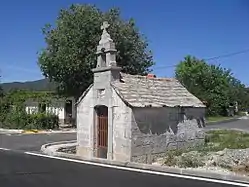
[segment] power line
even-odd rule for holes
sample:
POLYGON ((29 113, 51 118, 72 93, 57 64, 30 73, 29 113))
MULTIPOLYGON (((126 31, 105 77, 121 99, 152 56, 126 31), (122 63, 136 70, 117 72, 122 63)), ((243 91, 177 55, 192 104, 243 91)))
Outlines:
MULTIPOLYGON (((205 61, 210 61, 218 59, 223 58, 234 56, 239 54, 248 53, 249 51, 249 49, 245 49, 247 50, 243 50, 235 52, 222 55, 217 56, 204 59, 201 59, 205 61)), ((163 69, 172 68, 177 66, 177 64, 173 65, 165 66, 163 66, 152 68, 155 69, 163 69)))
MULTIPOLYGON (((221 55, 217 56, 204 59, 201 59, 205 61, 210 61, 218 59, 223 58, 229 57, 249 52, 249 49, 245 49, 247 50, 243 50, 231 53, 221 55)), ((37 74, 41 72, 31 70, 31 69, 26 68, 22 68, 10 65, 5 65, 5 67, 10 68, 21 71, 25 71, 31 73, 37 73, 37 74)), ((163 69, 172 68, 177 66, 177 64, 173 64, 175 65, 163 66, 153 68, 153 70, 156 69, 163 69)))
POLYGON ((218 56, 205 59, 203 60, 208 61, 213 60, 221 58, 224 58, 237 55, 240 54, 246 53, 249 52, 249 49, 245 49, 247 50, 244 50, 232 53, 222 55, 218 56))

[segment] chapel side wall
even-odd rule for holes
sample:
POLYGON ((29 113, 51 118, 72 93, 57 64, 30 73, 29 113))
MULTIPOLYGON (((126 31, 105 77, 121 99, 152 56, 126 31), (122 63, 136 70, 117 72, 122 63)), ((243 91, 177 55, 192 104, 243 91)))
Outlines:
POLYGON ((93 136, 91 136, 93 133, 93 126, 94 120, 93 115, 94 117, 93 101, 92 96, 93 98, 93 90, 92 87, 86 95, 77 106, 77 111, 76 109, 77 114, 76 117, 77 123, 76 121, 77 127, 77 143, 78 145, 77 150, 77 154, 85 157, 88 158, 92 157, 93 152, 92 145, 93 140, 93 136))
POLYGON ((198 120, 204 117, 205 113, 205 109, 201 108, 192 109, 190 108, 185 108, 184 112, 186 117, 191 117, 191 120, 187 120, 181 121, 183 119, 183 115, 181 115, 182 110, 177 107, 174 108, 165 107, 161 108, 133 108, 132 122, 131 133, 132 140, 131 145, 132 145, 131 150, 132 161, 135 162, 146 163, 150 163, 154 161, 157 157, 161 157, 165 155, 166 151, 172 149, 178 149, 190 146, 198 145, 204 143, 204 133, 202 129, 203 124, 198 126, 198 120))
POLYGON ((131 123, 132 109, 127 106, 120 98, 114 90, 113 91, 113 141, 113 160, 122 161, 131 161, 131 123))

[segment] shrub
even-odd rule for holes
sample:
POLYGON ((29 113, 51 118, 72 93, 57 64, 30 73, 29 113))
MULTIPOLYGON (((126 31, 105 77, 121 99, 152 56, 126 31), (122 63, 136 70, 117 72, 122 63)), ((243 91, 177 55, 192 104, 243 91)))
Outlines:
POLYGON ((18 111, 20 110, 16 111, 13 111, 9 113, 6 117, 5 121, 3 122, 2 127, 6 128, 19 129, 55 129, 59 127, 59 121, 58 116, 51 114, 42 113, 32 114, 28 114, 24 111, 18 111))
POLYGON ((172 166, 176 165, 177 161, 176 158, 177 156, 181 156, 184 151, 185 150, 179 149, 175 149, 177 150, 171 150, 167 151, 166 156, 164 163, 165 165, 172 166))
POLYGON ((9 111, 9 105, 7 101, 6 101, 2 98, 0 98, 0 127, 2 125, 5 120, 7 115, 9 111))
POLYGON ((28 99, 34 99, 35 101, 42 102, 49 102, 52 96, 50 93, 42 92, 31 92, 19 90, 15 90, 10 92, 3 97, 0 97, 0 127, 4 128, 25 129, 53 129, 58 128, 59 121, 58 116, 51 114, 42 113, 40 112, 36 114, 27 114, 25 110, 25 101, 28 99))
POLYGON ((2 126, 5 128, 21 129, 27 125, 27 113, 26 115, 25 111, 21 110, 10 110, 9 113, 7 113, 3 122, 2 126))
POLYGON ((200 153, 196 151, 192 151, 187 154, 182 154, 180 159, 179 159, 178 163, 177 163, 179 167, 189 168, 189 167, 193 168, 197 168, 198 167, 203 166, 205 165, 204 161, 203 161, 200 153))
POLYGON ((30 119, 29 118, 30 124, 29 122, 30 127, 28 128, 43 129, 55 129, 59 127, 59 119, 57 115, 51 114, 42 113, 39 113, 35 114, 30 114, 28 115, 30 119))

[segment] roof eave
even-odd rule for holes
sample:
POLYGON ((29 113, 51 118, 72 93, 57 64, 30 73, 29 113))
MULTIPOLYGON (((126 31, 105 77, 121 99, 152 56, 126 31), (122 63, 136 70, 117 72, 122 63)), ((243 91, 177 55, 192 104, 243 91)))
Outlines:
POLYGON ((86 95, 92 87, 93 85, 92 83, 83 93, 79 98, 78 100, 75 104, 76 107, 82 100, 86 95))
POLYGON ((112 83, 111 86, 119 97, 128 107, 132 108, 133 106, 126 100, 124 98, 120 92, 119 91, 117 87, 115 87, 112 83))

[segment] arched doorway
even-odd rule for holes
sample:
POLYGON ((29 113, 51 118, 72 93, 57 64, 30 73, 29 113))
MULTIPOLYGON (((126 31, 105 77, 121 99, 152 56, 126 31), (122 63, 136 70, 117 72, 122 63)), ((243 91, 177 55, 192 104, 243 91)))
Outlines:
POLYGON ((96 117, 95 125, 97 132, 96 131, 97 137, 96 135, 97 143, 96 141, 97 154, 96 156, 100 158, 107 158, 108 142, 108 107, 107 107, 103 105, 100 105, 95 107, 96 117))

